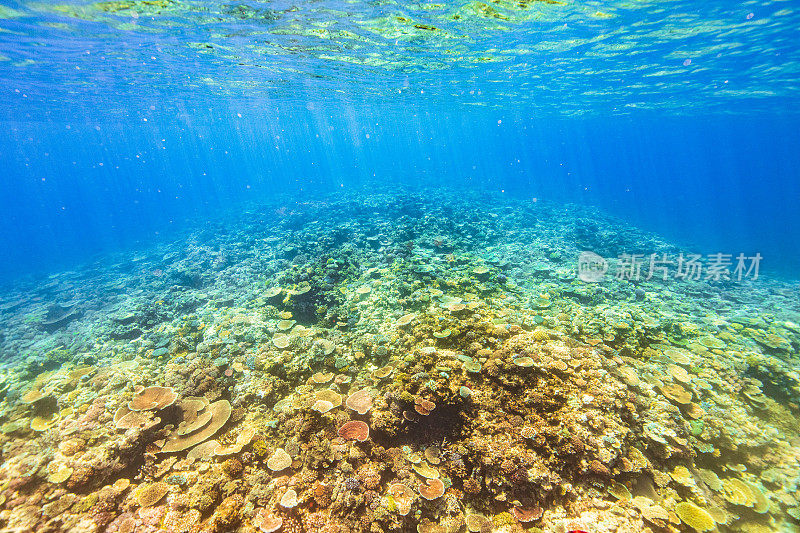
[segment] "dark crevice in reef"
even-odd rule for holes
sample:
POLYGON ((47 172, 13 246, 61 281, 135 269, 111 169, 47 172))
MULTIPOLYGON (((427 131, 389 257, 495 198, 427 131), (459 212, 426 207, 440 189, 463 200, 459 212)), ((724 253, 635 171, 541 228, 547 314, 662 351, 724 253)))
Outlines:
POLYGON ((420 415, 414 411, 414 405, 403 402, 398 404, 399 409, 392 411, 399 412, 401 422, 397 434, 393 436, 381 431, 376 431, 373 440, 379 445, 387 448, 406 445, 417 446, 440 445, 444 442, 450 442, 458 440, 461 436, 464 425, 460 408, 456 405, 439 405, 426 416, 420 415))

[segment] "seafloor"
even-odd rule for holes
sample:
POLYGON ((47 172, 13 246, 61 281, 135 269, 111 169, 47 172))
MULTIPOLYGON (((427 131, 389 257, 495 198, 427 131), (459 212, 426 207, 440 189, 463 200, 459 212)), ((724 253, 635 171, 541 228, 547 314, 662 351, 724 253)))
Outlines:
POLYGON ((680 254, 681 248, 589 208, 467 192, 424 191, 341 195, 307 203, 273 202, 224 220, 206 222, 171 243, 105 257, 72 271, 18 281, 0 294, 1 417, 0 529, 15 532, 371 532, 544 531, 549 532, 800 531, 800 388, 798 283, 762 276, 740 281, 620 280, 586 283, 576 278, 576 258, 583 249, 614 257, 622 253, 680 254))

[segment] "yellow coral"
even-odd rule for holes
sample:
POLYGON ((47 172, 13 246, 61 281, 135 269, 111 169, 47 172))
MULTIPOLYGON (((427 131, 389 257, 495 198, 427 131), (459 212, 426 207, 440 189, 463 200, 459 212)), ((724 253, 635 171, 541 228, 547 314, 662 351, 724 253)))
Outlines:
POLYGON ((755 497, 751 489, 739 479, 724 479, 722 485, 722 489, 723 495, 727 501, 734 504, 751 507, 755 504, 755 497))
POLYGON ((754 497, 754 509, 756 513, 762 514, 766 513, 770 507, 770 503, 768 498, 764 494, 759 486, 754 483, 744 481, 745 485, 750 489, 754 497))
POLYGON ((696 483, 688 469, 684 465, 679 465, 674 468, 672 472, 668 475, 677 483, 684 486, 689 487, 695 486, 696 483))
POLYGON ((268 451, 268 447, 266 443, 263 439, 259 439, 252 442, 252 450, 257 456, 263 457, 268 451))
POLYGON ((682 502, 676 505, 675 511, 678 516, 683 522, 697 531, 702 532, 713 530, 716 526, 716 522, 706 510, 690 502, 682 502))
POLYGON ((549 340, 549 335, 545 330, 540 328, 536 328, 532 333, 534 340, 541 342, 549 340))

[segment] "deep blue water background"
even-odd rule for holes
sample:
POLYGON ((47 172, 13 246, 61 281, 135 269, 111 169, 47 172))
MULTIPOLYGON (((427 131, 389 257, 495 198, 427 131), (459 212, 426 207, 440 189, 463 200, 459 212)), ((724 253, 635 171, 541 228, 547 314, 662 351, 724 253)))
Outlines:
POLYGON ((520 2, 466 3, 344 2, 337 0, 274 0, 270 2, 126 2, 0 0, 0 280, 70 268, 109 251, 141 249, 208 219, 225 217, 265 200, 302 201, 343 190, 356 194, 387 186, 473 188, 529 199, 594 205, 684 246, 706 253, 763 254, 762 270, 796 278, 800 268, 800 46, 797 39, 800 11, 783 1, 761 0, 744 4, 722 0, 654 2, 520 2))
POLYGON ((462 107, 423 101, 411 106, 348 104, 325 108, 310 102, 291 105, 229 103, 175 114, 145 108, 123 119, 105 120, 101 109, 56 119, 4 122, 0 131, 0 214, 0 247, 3 251, 0 274, 3 279, 71 267, 104 252, 149 245, 205 218, 218 218, 263 200, 304 201, 334 191, 368 192, 378 186, 426 187, 476 188, 524 198, 594 205, 674 241, 710 253, 762 253, 762 270, 796 278, 800 262, 800 155, 797 118, 790 116, 721 115, 665 117, 650 111, 627 116, 580 118, 536 117, 526 111, 462 107))

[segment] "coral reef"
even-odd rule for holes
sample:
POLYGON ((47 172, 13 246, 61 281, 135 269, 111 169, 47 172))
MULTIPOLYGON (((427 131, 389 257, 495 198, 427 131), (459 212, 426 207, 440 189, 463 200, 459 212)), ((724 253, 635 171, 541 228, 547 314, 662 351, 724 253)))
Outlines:
POLYGON ((430 191, 331 197, 325 202, 257 207, 227 227, 199 229, 177 242, 77 271, 53 275, 46 283, 25 281, 0 294, 2 385, 0 395, 0 529, 12 531, 151 532, 319 532, 651 531, 798 531, 800 468, 800 307, 796 302, 797 283, 765 277, 738 289, 729 282, 608 279, 601 283, 582 283, 567 260, 585 249, 675 253, 683 250, 588 208, 554 206, 493 197, 453 197, 430 191), (607 228, 604 232, 585 232, 589 223, 607 228))

